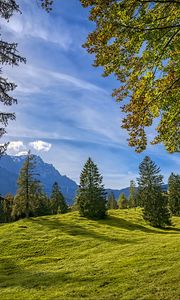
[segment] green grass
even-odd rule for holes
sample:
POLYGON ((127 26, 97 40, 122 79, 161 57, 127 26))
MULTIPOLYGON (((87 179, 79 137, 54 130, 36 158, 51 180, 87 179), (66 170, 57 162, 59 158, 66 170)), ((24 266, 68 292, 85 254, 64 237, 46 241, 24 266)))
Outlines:
POLYGON ((164 230, 152 228, 143 221, 140 210, 126 210, 110 211, 107 220, 93 221, 79 217, 76 212, 63 215, 40 217, 23 220, 13 223, 0 225, 0 300, 53 299, 103 299, 114 300, 129 299, 180 300, 180 218, 173 218, 175 228, 164 230))

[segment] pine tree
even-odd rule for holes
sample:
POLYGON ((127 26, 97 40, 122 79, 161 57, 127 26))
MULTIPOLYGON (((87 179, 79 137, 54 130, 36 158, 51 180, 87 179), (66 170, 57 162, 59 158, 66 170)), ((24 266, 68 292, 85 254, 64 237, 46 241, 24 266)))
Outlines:
POLYGON ((118 200, 118 207, 122 209, 124 209, 128 207, 128 201, 124 193, 121 193, 118 200))
POLYGON ((176 175, 172 173, 169 178, 168 183, 168 197, 170 209, 173 215, 180 216, 180 175, 176 175))
POLYGON ((101 219, 105 217, 106 215, 106 197, 104 187, 102 183, 102 177, 99 172, 97 167, 91 159, 90 157, 85 164, 81 174, 80 177, 80 183, 78 192, 77 197, 77 203, 80 214, 82 216, 94 219, 101 219))
POLYGON ((117 209, 117 206, 118 208, 117 202, 114 196, 114 194, 112 191, 109 195, 108 193, 107 202, 107 208, 108 210, 113 209, 117 209))
POLYGON ((139 173, 140 177, 137 179, 138 183, 138 191, 140 195, 142 201, 143 207, 143 216, 145 220, 149 222, 152 226, 157 227, 164 227, 171 224, 170 215, 168 208, 168 204, 167 197, 163 195, 162 190, 163 176, 159 174, 161 169, 157 167, 154 162, 153 163, 147 155, 142 162, 139 167, 139 173))
POLYGON ((68 211, 68 207, 65 201, 63 194, 61 192, 57 182, 55 182, 52 187, 52 191, 50 199, 51 210, 52 214, 58 214, 58 213, 62 214, 67 212, 68 211))
POLYGON ((35 178, 38 174, 35 174, 35 156, 30 154, 30 152, 29 152, 25 161, 20 171, 20 172, 17 184, 18 184, 18 188, 14 201, 12 214, 13 218, 29 217, 34 215, 35 216, 39 215, 39 211, 42 206, 42 202, 46 199, 45 195, 43 191, 41 183, 35 178))
POLYGON ((134 181, 132 179, 130 182, 130 191, 129 198, 129 202, 128 204, 130 208, 136 207, 136 186, 134 181))
MULTIPOLYGON (((3 65, 17 66, 20 62, 25 62, 25 58, 21 57, 18 53, 17 48, 17 43, 10 43, 5 41, 1 39, 0 42, 0 65, 5 66, 3 65)), ((0 101, 3 105, 8 106, 10 106, 17 103, 17 101, 10 93, 16 88, 16 84, 10 82, 5 78, 1 76, 2 72, 2 67, 0 67, 0 101)), ((0 3, 0 16, 6 20, 9 21, 10 17, 16 12, 19 12, 19 7, 14 0, 1 0, 0 3)), ((14 120, 15 119, 15 115, 14 113, 6 112, 0 112, 0 124, 2 124, 0 130, 0 139, 6 132, 5 128, 8 124, 9 119, 10 120, 14 120)), ((0 144, 0 156, 4 153, 6 149, 8 144, 3 144, 5 145, 0 144)))

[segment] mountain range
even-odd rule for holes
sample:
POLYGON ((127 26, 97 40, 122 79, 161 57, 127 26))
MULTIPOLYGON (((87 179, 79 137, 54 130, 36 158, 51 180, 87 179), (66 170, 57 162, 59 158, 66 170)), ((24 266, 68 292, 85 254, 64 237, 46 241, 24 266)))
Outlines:
MULTIPOLYGON (((55 169, 53 165, 44 162, 41 157, 35 155, 36 167, 35 173, 39 174, 38 178, 42 183, 47 194, 50 195, 53 183, 56 182, 58 183, 65 198, 68 204, 72 204, 74 200, 78 187, 77 183, 71 179, 64 175, 61 175, 59 171, 55 169)), ((0 158, 0 195, 4 196, 8 193, 15 194, 17 189, 17 181, 20 170, 27 156, 15 156, 5 155, 0 158)), ((119 190, 110 189, 106 189, 107 193, 113 192, 117 199, 121 193, 124 193, 128 198, 129 194, 129 187, 119 190)), ((167 185, 165 185, 164 188, 167 189, 167 185)))

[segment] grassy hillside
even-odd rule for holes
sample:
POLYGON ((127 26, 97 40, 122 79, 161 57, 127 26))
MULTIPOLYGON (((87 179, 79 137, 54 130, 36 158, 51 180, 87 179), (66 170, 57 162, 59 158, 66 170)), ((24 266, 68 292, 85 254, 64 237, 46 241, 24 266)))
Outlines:
POLYGON ((167 230, 156 229, 146 225, 142 219, 140 212, 133 209, 121 211, 110 211, 108 219, 100 221, 92 221, 79 217, 77 213, 71 213, 64 215, 42 217, 19 221, 15 223, 0 225, 0 300, 6 299, 10 300, 39 299, 106 299, 111 300, 132 299, 163 299, 176 300, 180 299, 180 218, 173 218, 175 229, 167 230))

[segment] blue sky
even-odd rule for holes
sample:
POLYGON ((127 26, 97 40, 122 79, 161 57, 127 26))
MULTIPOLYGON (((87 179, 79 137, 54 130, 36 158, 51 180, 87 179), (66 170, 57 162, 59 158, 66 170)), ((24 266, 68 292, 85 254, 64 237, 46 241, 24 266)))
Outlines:
MULTIPOLYGON (((51 163, 62 173, 78 182, 81 169, 89 156, 96 162, 104 178, 105 187, 116 188, 122 188, 128 186, 131 179, 136 179, 138 175, 138 165, 147 154, 160 166, 165 182, 172 171, 178 173, 180 165, 180 160, 178 154, 169 154, 165 151, 163 146, 148 146, 147 150, 141 154, 136 154, 133 148, 127 147, 127 132, 120 128, 122 116, 119 106, 111 96, 112 90, 117 87, 119 83, 112 76, 108 78, 101 77, 102 69, 92 67, 93 58, 81 45, 85 42, 87 34, 95 27, 88 19, 88 10, 81 7, 79 0, 66 0, 56 1, 52 13, 47 14, 38 7, 36 1, 18 0, 23 14, 15 14, 8 23, 1 20, 2 36, 6 40, 19 42, 18 48, 21 54, 27 58, 27 64, 12 68, 8 67, 4 68, 4 74, 10 79, 16 82, 18 86, 14 94, 18 99, 18 105, 10 108, 10 112, 15 110, 17 118, 16 122, 11 122, 7 128, 8 133, 2 141, 11 141, 8 151, 9 154, 18 155, 30 149, 33 153, 41 156, 46 162, 51 163)), ((154 135, 153 129, 148 129, 149 138, 154 135)))

